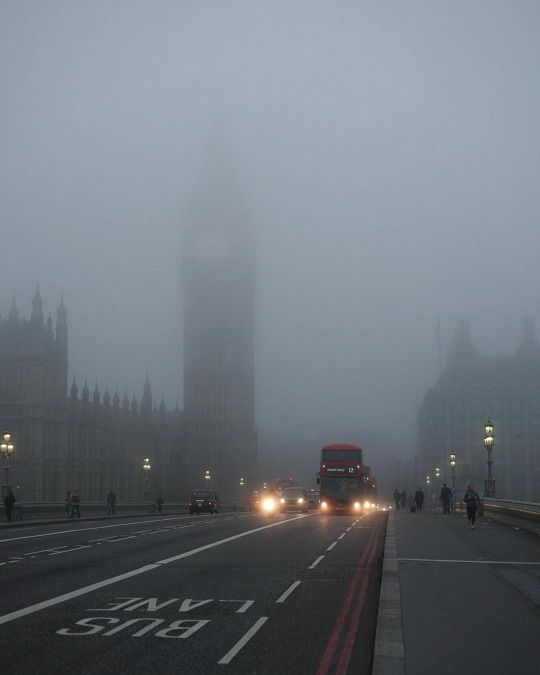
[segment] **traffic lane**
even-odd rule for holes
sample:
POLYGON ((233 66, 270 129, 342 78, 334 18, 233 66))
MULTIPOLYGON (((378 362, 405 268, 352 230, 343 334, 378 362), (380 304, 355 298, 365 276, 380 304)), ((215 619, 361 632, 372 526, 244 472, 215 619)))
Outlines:
MULTIPOLYGON (((203 517, 192 519, 166 527, 136 529, 123 534, 120 540, 95 541, 95 531, 88 533, 73 533, 74 539, 70 538, 57 550, 33 549, 22 555, 12 557, 0 570, 0 579, 3 585, 2 609, 4 613, 16 610, 21 604, 21 597, 27 603, 35 603, 80 587, 98 582, 103 578, 128 573, 135 568, 142 567, 169 556, 209 545, 213 541, 228 536, 237 536, 246 531, 268 525, 268 520, 246 516, 203 517)), ((275 519, 286 527, 288 522, 299 516, 275 519)))
MULTIPOLYGON (((285 668, 280 653, 298 654, 298 646, 290 639, 314 615, 322 632, 329 632, 351 571, 350 558, 356 558, 370 529, 352 529, 339 541, 339 534, 346 532, 342 517, 326 522, 318 518, 306 518, 289 525, 264 530, 211 550, 220 554, 218 559, 208 550, 190 558, 170 561, 155 571, 22 619, 8 626, 12 641, 2 646, 12 663, 20 663, 20 654, 16 647, 23 635, 32 632, 32 659, 24 661, 24 672, 33 672, 38 665, 42 672, 58 672, 42 665, 61 659, 63 671, 77 667, 86 673, 149 672, 218 672, 235 662, 233 672, 312 672, 299 668, 299 662, 285 668), (304 592, 301 586, 292 587, 308 570, 333 541, 338 541, 328 554, 340 570, 341 586, 328 593, 328 585, 316 585, 305 597, 312 599, 306 613, 299 617, 297 607, 286 613, 287 603, 304 592), (246 651, 244 661, 239 660, 245 647, 227 663, 218 664, 252 630, 258 631, 252 638, 259 646, 246 651), (286 631, 277 644, 283 640, 283 648, 275 654, 275 646, 265 651, 264 644, 271 644, 277 629, 286 631), (260 647, 260 634, 266 641, 260 647)), ((314 665, 316 650, 321 648, 321 638, 309 632, 310 639, 302 646, 314 665)))

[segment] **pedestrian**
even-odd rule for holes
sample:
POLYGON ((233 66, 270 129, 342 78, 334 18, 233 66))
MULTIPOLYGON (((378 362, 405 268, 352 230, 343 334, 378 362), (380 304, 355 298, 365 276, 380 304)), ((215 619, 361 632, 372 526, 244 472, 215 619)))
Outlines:
POLYGON ((416 511, 417 513, 421 512, 423 508, 424 498, 424 494, 421 487, 419 487, 415 493, 414 496, 414 500, 416 507, 416 511))
POLYGON ((11 515, 14 504, 16 500, 13 492, 9 489, 4 499, 5 514, 8 521, 11 521, 11 515))
POLYGON ((395 503, 395 506, 396 510, 400 508, 401 495, 397 487, 394 490, 393 495, 393 499, 395 503))
POLYGON ((451 509, 452 493, 451 489, 447 487, 446 482, 441 489, 440 498, 441 503, 442 501, 443 511, 444 514, 449 514, 451 509))
POLYGON ((400 494, 400 504, 403 509, 404 507, 405 509, 406 505, 407 494, 405 489, 403 489, 400 494))
POLYGON ((72 493, 70 489, 68 489, 66 493, 65 499, 65 503, 66 515, 69 519, 71 512, 71 508, 72 506, 71 501, 72 493))
POLYGON ((80 498, 76 489, 72 494, 71 499, 71 509, 70 518, 74 518, 75 512, 80 519, 80 498))
POLYGON ((463 499, 465 503, 467 512, 468 524, 468 528, 474 529, 475 527, 476 515, 480 500, 478 493, 474 489, 474 485, 471 483, 469 483, 463 499))
POLYGON ((156 502, 158 513, 162 513, 162 509, 164 501, 164 500, 161 494, 159 494, 156 500, 156 502))
POLYGON ((107 515, 115 515, 116 496, 112 489, 111 489, 107 497, 107 502, 108 508, 107 515))

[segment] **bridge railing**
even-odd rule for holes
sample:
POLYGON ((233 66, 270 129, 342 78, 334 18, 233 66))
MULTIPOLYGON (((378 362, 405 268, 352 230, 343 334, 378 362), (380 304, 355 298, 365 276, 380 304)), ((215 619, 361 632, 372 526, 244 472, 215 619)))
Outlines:
MULTIPOLYGON (((13 521, 28 520, 40 520, 44 519, 63 520, 69 519, 69 515, 64 502, 15 502, 11 515, 13 521)), ((117 502, 115 506, 115 516, 145 515, 157 513, 156 503, 143 502, 117 502)), ((81 502, 80 507, 80 517, 107 517, 109 509, 107 504, 100 502, 81 502)), ((163 504, 163 513, 182 513, 187 512, 187 502, 168 502, 163 504)))
MULTIPOLYGON (((482 498, 480 506, 480 515, 485 515, 495 519, 503 521, 520 528, 540 533, 540 503, 534 502, 492 498, 482 498)), ((466 511, 464 501, 456 502, 457 510, 466 511)))

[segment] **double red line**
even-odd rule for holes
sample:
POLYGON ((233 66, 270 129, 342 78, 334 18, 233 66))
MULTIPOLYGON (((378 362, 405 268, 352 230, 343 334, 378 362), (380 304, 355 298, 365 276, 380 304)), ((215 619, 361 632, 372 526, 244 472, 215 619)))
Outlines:
POLYGON ((372 565, 376 556, 378 539, 383 520, 381 519, 374 528, 358 564, 355 574, 350 584, 346 598, 342 606, 321 661, 315 675, 328 675, 347 620, 349 618, 348 627, 334 675, 345 675, 348 667, 355 641, 360 618, 365 601, 371 575, 372 565), (356 605, 350 610, 356 598, 356 605), (357 588, 361 582, 360 588, 357 595, 357 588))

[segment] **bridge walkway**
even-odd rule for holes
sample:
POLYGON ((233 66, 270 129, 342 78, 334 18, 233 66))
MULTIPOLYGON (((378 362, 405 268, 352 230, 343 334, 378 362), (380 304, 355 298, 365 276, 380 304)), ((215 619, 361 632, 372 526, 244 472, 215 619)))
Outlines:
POLYGON ((540 536, 490 519, 487 515, 478 519, 475 529, 468 529, 466 515, 460 512, 444 515, 438 508, 415 514, 403 509, 391 512, 387 532, 373 675, 446 675, 537 675, 540 671, 540 536))

